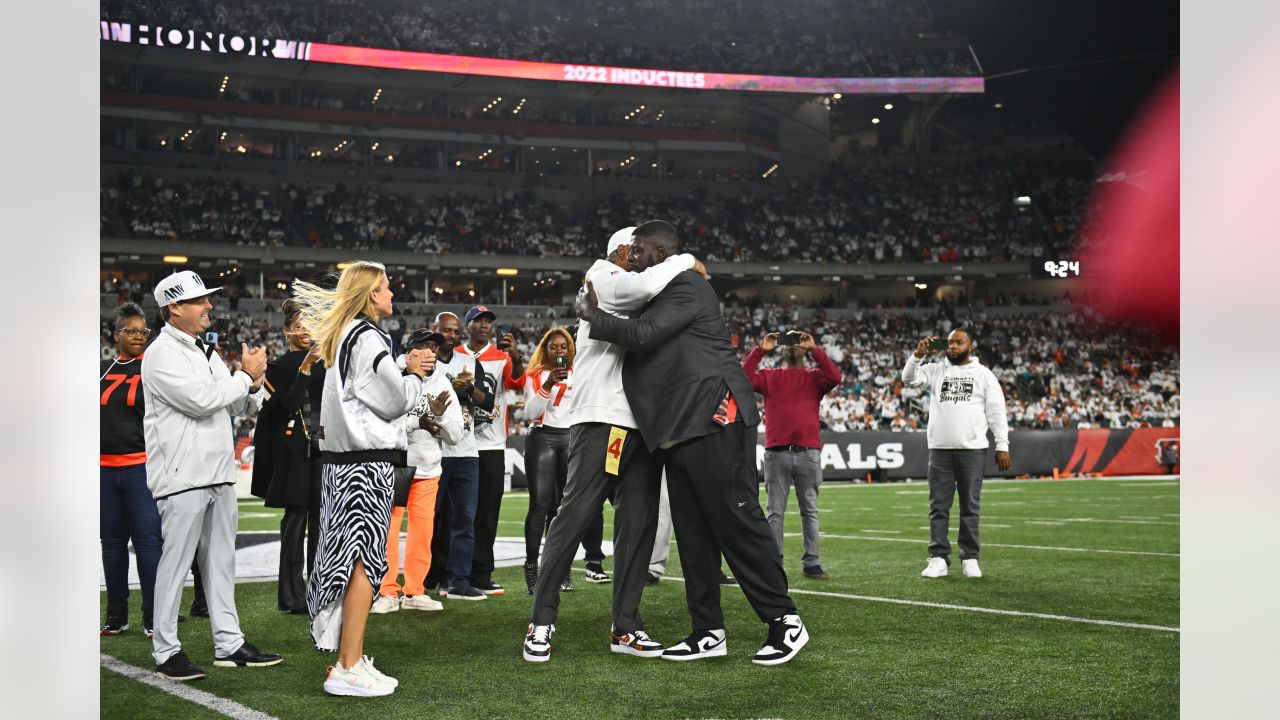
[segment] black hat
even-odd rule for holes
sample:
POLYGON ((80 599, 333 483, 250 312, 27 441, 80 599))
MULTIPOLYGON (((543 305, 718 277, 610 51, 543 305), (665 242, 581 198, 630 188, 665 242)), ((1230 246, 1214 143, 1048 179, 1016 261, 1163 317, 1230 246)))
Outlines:
POLYGON ((428 328, 421 328, 414 331, 405 342, 402 349, 406 351, 430 341, 435 342, 438 346, 442 346, 446 344, 445 338, 441 333, 433 331, 428 328))

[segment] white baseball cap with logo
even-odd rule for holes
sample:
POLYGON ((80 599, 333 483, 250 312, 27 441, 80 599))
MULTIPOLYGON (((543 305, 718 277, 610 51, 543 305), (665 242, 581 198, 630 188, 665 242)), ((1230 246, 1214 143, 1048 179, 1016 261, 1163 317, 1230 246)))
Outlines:
POLYGON ((167 277, 158 283, 154 291, 155 300, 160 307, 165 307, 170 303, 200 298, 221 290, 221 287, 208 288, 195 272, 190 270, 177 272, 167 277))
POLYGON ((607 245, 606 257, 612 254, 620 245, 631 245, 633 238, 633 233, 636 227, 632 226, 617 230, 610 238, 607 245))

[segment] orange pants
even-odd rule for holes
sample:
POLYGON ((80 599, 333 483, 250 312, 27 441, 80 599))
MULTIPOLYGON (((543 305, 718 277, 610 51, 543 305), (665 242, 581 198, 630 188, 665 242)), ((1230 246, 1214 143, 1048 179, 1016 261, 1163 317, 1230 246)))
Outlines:
MULTIPOLYGON (((410 487, 407 504, 408 522, 404 568, 405 583, 403 588, 405 595, 419 595, 425 592, 424 581, 432 560, 431 547, 436 499, 440 477, 414 478, 410 487)), ((387 546, 388 569, 380 588, 380 594, 395 597, 401 589, 398 579, 400 573, 399 550, 400 526, 406 507, 393 507, 387 546)))

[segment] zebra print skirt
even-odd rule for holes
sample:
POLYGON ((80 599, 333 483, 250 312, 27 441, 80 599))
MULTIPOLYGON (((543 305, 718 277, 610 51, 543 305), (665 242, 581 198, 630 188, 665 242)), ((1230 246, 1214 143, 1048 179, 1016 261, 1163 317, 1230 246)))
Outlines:
POLYGON ((321 509, 318 546, 313 571, 308 580, 307 603, 312 623, 312 635, 318 649, 330 652, 337 649, 342 627, 342 603, 353 566, 357 560, 362 561, 369 581, 376 592, 387 570, 386 546, 392 508, 394 480, 393 465, 387 461, 341 465, 325 463, 322 467, 321 509))

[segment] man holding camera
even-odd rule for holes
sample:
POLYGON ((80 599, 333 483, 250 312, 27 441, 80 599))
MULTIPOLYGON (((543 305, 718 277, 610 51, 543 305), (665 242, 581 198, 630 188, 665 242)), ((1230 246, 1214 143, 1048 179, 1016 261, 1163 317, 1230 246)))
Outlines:
POLYGON ((759 346, 750 353, 744 363, 744 370, 754 390, 764 398, 764 412, 766 420, 764 471, 767 497, 767 518, 778 545, 779 553, 783 554, 784 516, 791 488, 795 486, 802 520, 804 553, 802 557, 803 575, 811 579, 829 579, 830 575, 821 567, 819 552, 819 526, 817 499, 822 479, 819 405, 821 398, 838 385, 842 377, 839 369, 808 333, 793 330, 785 335, 776 332, 766 335, 759 346), (772 352, 779 346, 783 346, 783 367, 763 370, 757 369, 765 354, 772 352), (806 358, 811 354, 818 368, 806 368, 806 358))
POLYGON ((930 558, 922 576, 928 579, 947 576, 951 548, 948 538, 950 509, 958 487, 961 512, 959 539, 964 577, 982 578, 979 563, 979 504, 990 429, 995 439, 995 462, 998 470, 1005 471, 1011 468, 1006 410, 1002 389, 994 374, 973 357, 974 338, 966 328, 951 331, 944 346, 936 336, 922 339, 907 360, 901 376, 906 385, 927 390, 930 396, 927 436, 929 451, 928 479, 930 490, 930 558), (944 362, 921 365, 921 360, 931 352, 944 348, 947 353, 944 362))
POLYGON ((206 288, 198 274, 186 270, 163 279, 153 293, 166 323, 144 357, 142 367, 145 406, 144 427, 148 483, 161 517, 163 548, 156 579, 154 653, 157 675, 182 681, 206 677, 182 651, 177 635, 178 610, 186 573, 196 555, 203 575, 215 650, 215 667, 261 667, 281 663, 282 656, 262 652, 243 638, 234 601, 235 548, 238 514, 235 486, 236 474, 231 417, 256 410, 263 404, 259 393, 267 366, 265 349, 242 346, 241 368, 232 374, 223 360, 202 335, 210 326, 210 295, 221 288, 206 288))
POLYGON ((508 424, 505 390, 522 390, 524 379, 523 361, 510 328, 503 328, 496 345, 491 343, 496 315, 484 305, 470 308, 463 318, 469 341, 456 349, 460 355, 473 358, 476 364, 483 369, 483 379, 490 384, 483 389, 494 396, 492 412, 478 416, 475 428, 475 440, 479 458, 479 481, 474 526, 475 541, 471 573, 471 585, 487 595, 502 595, 506 590, 492 581, 495 564, 493 555, 502 498, 504 492, 505 458, 508 424))

